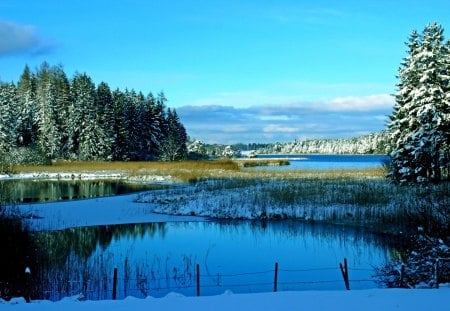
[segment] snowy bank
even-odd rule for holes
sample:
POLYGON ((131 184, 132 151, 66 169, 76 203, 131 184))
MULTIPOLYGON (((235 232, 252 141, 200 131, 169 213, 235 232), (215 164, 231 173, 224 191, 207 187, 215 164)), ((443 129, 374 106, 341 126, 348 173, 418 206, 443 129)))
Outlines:
POLYGON ((0 181, 5 180, 5 181, 12 180, 103 180, 107 179, 116 180, 123 180, 133 182, 172 182, 171 176, 149 175, 138 175, 134 176, 124 171, 106 171, 84 172, 72 172, 69 171, 65 172, 35 172, 11 174, 0 174, 0 181))
POLYGON ((201 217, 164 215, 150 212, 148 204, 143 204, 135 203, 136 194, 124 195, 91 199, 56 202, 42 204, 38 203, 34 204, 23 204, 14 207, 23 215, 28 215, 26 221, 31 230, 62 230, 67 228, 76 227, 118 224, 157 222, 186 221, 204 221, 205 219, 201 217))
POLYGON ((9 303, 0 299, 0 310, 12 310, 16 311, 27 310, 63 310, 67 311, 76 310, 102 310, 106 309, 110 311, 121 310, 222 310, 228 311, 233 310, 336 310, 363 310, 367 311, 376 310, 403 310, 407 311, 420 310, 447 310, 450 294, 450 289, 448 285, 439 289, 418 289, 414 290, 400 289, 379 289, 348 291, 316 291, 240 294, 234 294, 227 292, 218 296, 194 297, 186 297, 178 294, 172 293, 163 298, 152 298, 140 299, 129 297, 123 300, 80 301, 78 297, 70 297, 57 302, 43 301, 33 301, 27 304, 23 298, 12 299, 9 303))

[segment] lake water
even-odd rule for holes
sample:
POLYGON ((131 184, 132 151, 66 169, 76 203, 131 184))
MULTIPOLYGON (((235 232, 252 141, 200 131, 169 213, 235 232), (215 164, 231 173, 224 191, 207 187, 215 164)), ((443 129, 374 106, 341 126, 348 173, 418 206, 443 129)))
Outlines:
POLYGON ((381 167, 384 162, 388 161, 389 157, 382 155, 258 155, 258 158, 284 158, 289 159, 291 165, 285 166, 264 167, 248 168, 251 169, 288 170, 303 169, 310 170, 345 169, 361 169, 381 167))
POLYGON ((48 202, 70 200, 75 200, 118 195, 148 190, 155 189, 161 189, 164 185, 152 185, 146 184, 128 183, 118 180, 40 180, 14 180, 10 181, 0 181, 0 189, 3 200, 7 202, 29 203, 36 202, 48 202))
MULTIPOLYGON (((201 295, 221 294, 227 290, 237 293, 273 291, 275 262, 279 263, 278 290, 345 290, 339 265, 344 259, 348 258, 350 285, 352 289, 375 288, 374 267, 379 267, 391 261, 399 253, 396 244, 389 240, 362 230, 347 227, 304 223, 299 221, 274 221, 270 222, 252 221, 174 221, 156 223, 98 226, 34 233, 38 245, 31 246, 39 251, 32 269, 40 298, 55 300, 82 293, 89 299, 111 299, 114 267, 118 269, 117 295, 119 299, 129 296, 144 297, 148 295, 161 298, 171 292, 177 292, 189 296, 196 295, 196 263, 200 266, 200 283, 201 295)), ((3 182, 2 189, 14 194, 19 202, 43 202, 66 199, 98 197, 142 190, 131 185, 124 185, 119 182, 38 182, 19 183, 3 182)), ((380 166, 384 156, 291 156, 291 166, 270 169, 296 169, 363 168, 380 166)), ((79 205, 99 204, 97 199, 85 199, 79 205)), ((127 208, 131 211, 136 203, 129 201, 127 208)), ((69 208, 78 201, 71 201, 69 208)))
POLYGON ((390 261, 395 251, 388 240, 361 230, 338 226, 311 224, 295 221, 258 222, 252 221, 211 221, 206 222, 179 222, 124 225, 82 228, 40 233, 43 248, 51 251, 50 260, 40 260, 47 263, 45 271, 41 271, 42 285, 41 291, 44 298, 55 300, 82 292, 89 299, 111 299, 114 267, 118 267, 117 297, 121 299, 127 296, 144 297, 148 295, 159 297, 175 292, 190 296, 196 296, 196 263, 200 266, 200 284, 201 295, 221 294, 227 290, 237 293, 274 291, 274 263, 279 263, 278 290, 345 290, 339 266, 346 257, 348 261, 351 289, 377 288, 373 279, 374 269, 390 261))

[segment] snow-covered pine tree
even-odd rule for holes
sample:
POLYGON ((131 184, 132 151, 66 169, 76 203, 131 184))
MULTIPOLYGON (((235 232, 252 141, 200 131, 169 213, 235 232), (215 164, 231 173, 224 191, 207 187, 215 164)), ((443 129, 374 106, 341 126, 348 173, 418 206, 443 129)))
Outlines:
POLYGON ((421 35, 413 31, 408 44, 409 50, 408 55, 403 61, 399 70, 399 80, 395 106, 388 127, 391 132, 392 146, 390 176, 395 180, 401 182, 433 182, 441 180, 444 155, 446 143, 449 139, 448 130, 450 125, 448 96, 450 83, 449 70, 449 54, 448 43, 444 44, 443 28, 436 23, 426 26, 421 35))
POLYGON ((127 150, 128 145, 127 142, 128 137, 128 133, 125 115, 125 94, 118 89, 116 89, 112 94, 113 101, 114 117, 114 126, 113 130, 114 134, 114 140, 112 152, 114 160, 129 160, 127 150))
POLYGON ((17 102, 19 114, 18 135, 18 146, 34 146, 37 142, 37 127, 34 121, 37 112, 36 95, 36 78, 30 70, 28 66, 26 66, 18 82, 17 89, 17 102))
POLYGON ((16 142, 17 132, 17 118, 14 113, 16 104, 16 89, 13 83, 9 83, 7 84, 0 82, 0 153, 8 151, 15 146, 16 142))
POLYGON ((161 160, 172 161, 179 160, 187 158, 187 148, 186 144, 187 140, 187 136, 186 131, 184 127, 181 123, 175 110, 168 109, 167 114, 167 134, 164 140, 161 145, 161 160))
POLYGON ((154 160, 158 158, 159 143, 161 140, 161 134, 160 121, 158 117, 156 112, 155 99, 152 93, 149 93, 144 103, 142 119, 143 125, 143 129, 142 138, 144 142, 144 155, 143 160, 154 160))
POLYGON ((57 66, 52 66, 50 69, 50 78, 55 87, 55 100, 53 108, 53 122, 54 122, 60 137, 60 144, 58 152, 58 158, 64 158, 68 156, 69 150, 68 151, 69 131, 68 127, 67 116, 69 111, 70 103, 70 84, 68 79, 63 69, 62 64, 57 66))
POLYGON ((70 141, 74 142, 78 142, 78 148, 74 150, 79 160, 95 160, 104 159, 106 150, 108 144, 104 133, 99 121, 99 112, 96 106, 96 88, 90 77, 86 74, 79 74, 74 77, 71 87, 72 106, 71 109, 72 119, 70 123, 71 132, 70 141))
POLYGON ((37 97, 38 101, 38 111, 37 115, 38 125, 38 145, 45 155, 53 159, 58 157, 61 144, 61 135, 55 122, 54 114, 55 116, 54 108, 56 105, 57 100, 55 86, 52 82, 52 80, 47 80, 38 87, 38 93, 37 97))
POLYGON ((58 101, 57 96, 57 87, 51 73, 51 69, 48 63, 44 62, 36 73, 37 81, 36 96, 37 104, 35 118, 34 122, 37 126, 38 138, 38 145, 44 154, 50 158, 55 159, 59 156, 61 144, 61 134, 55 121, 56 119, 55 114, 57 113, 55 109, 58 101))
POLYGON ((99 125, 102 129, 103 133, 105 137, 104 158, 108 160, 113 160, 113 148, 115 140, 114 129, 115 125, 114 108, 114 104, 112 96, 111 91, 107 83, 102 82, 97 86, 96 95, 98 115, 98 121, 99 125))

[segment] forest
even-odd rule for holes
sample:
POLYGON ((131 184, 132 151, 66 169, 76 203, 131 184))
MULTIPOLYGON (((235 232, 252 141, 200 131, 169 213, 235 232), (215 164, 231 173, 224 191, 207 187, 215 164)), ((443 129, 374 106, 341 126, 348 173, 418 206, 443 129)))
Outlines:
POLYGON ((33 72, 26 65, 18 82, 0 82, 0 162, 14 164, 44 164, 53 160, 105 160, 116 161, 161 160, 169 161, 183 159, 187 156, 186 142, 187 138, 186 131, 175 110, 166 107, 166 98, 163 92, 155 96, 151 93, 147 95, 131 90, 122 91, 118 89, 112 91, 106 82, 101 82, 96 86, 87 73, 77 73, 69 80, 61 65, 55 66, 44 63, 33 72))

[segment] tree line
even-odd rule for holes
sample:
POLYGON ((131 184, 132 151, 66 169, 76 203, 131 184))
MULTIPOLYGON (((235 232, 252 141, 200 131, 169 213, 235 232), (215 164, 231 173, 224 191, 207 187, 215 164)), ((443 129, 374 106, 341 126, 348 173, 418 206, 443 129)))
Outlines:
POLYGON ((61 65, 51 66, 44 62, 34 73, 26 66, 17 84, 0 82, 0 152, 3 156, 16 153, 20 155, 29 154, 36 159, 40 155, 47 159, 86 160, 115 160, 124 161, 147 160, 175 160, 184 159, 187 155, 186 143, 187 139, 186 131, 175 110, 166 107, 166 98, 163 92, 155 96, 150 92, 147 96, 133 90, 122 91, 118 89, 112 91, 106 82, 101 82, 96 86, 90 77, 85 73, 77 73, 69 81, 61 65))
POLYGON ((386 154, 389 150, 388 135, 386 131, 379 132, 347 139, 314 139, 296 140, 292 142, 284 143, 275 143, 260 147, 256 149, 257 153, 264 154, 313 154, 317 153, 322 154, 386 154))

